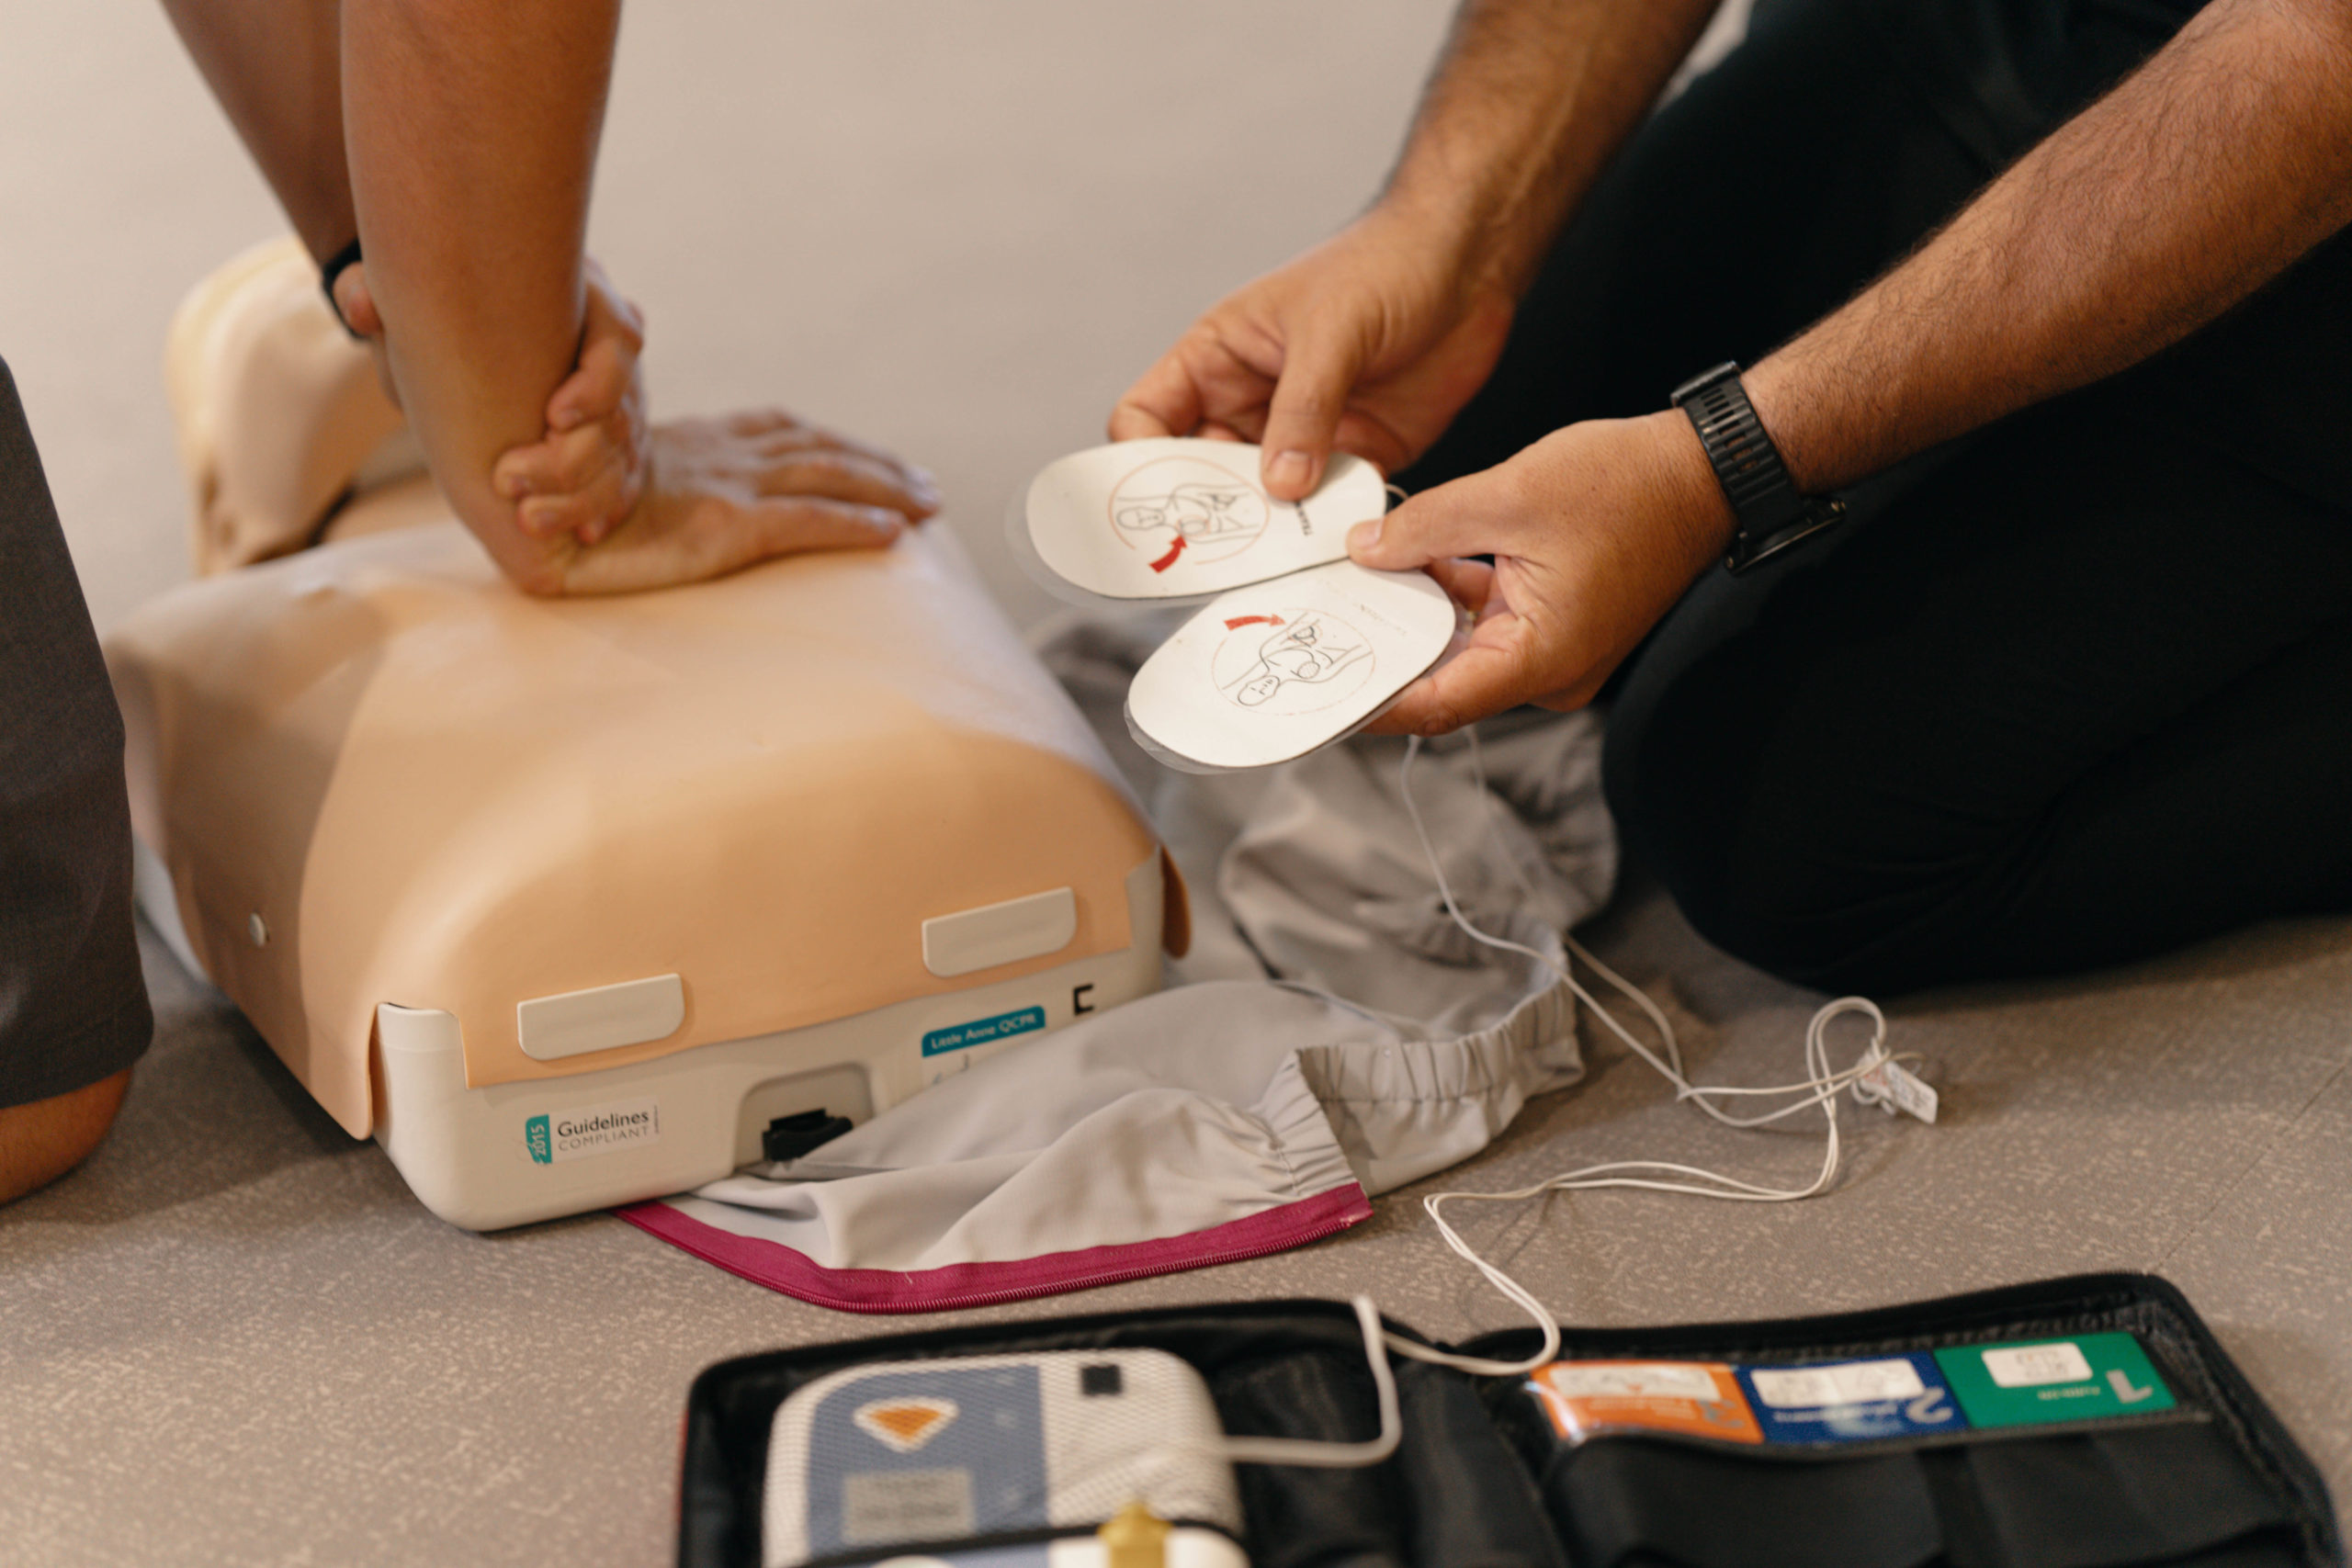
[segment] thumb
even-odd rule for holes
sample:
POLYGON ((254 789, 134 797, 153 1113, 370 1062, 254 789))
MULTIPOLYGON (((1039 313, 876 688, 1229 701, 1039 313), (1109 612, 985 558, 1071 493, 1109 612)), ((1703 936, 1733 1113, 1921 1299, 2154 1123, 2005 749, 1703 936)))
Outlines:
POLYGON ((363 261, 345 267, 334 279, 334 291, 336 303, 350 330, 364 338, 375 338, 383 335, 383 325, 368 283, 363 261))
POLYGON ((1510 645, 1475 642, 1440 664, 1432 672, 1410 684, 1371 728, 1380 733, 1433 736, 1448 733, 1531 701, 1537 694, 1538 683, 1532 679, 1520 650, 1510 645))
POLYGON ((1311 493, 1323 478, 1335 435, 1363 363, 1363 350, 1351 339, 1324 333, 1302 334, 1285 355, 1283 370, 1272 396, 1261 441, 1261 472, 1267 491, 1279 499, 1297 501, 1311 493))
POLYGON ((1462 480, 1412 497, 1384 516, 1359 523, 1349 531, 1349 556, 1362 566, 1379 570, 1412 570, 1437 562, 1470 557, 1513 554, 1513 534, 1490 509, 1478 503, 1474 489, 1462 480))

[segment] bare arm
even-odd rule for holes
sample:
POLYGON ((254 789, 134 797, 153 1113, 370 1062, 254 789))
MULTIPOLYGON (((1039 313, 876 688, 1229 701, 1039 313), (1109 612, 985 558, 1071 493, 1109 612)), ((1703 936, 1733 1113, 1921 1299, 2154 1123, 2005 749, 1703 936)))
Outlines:
POLYGON ((573 365, 583 320, 582 249, 593 172, 618 19, 617 0, 508 0, 488 6, 450 0, 344 0, 343 93, 356 213, 400 398, 444 495, 510 577, 529 590, 550 591, 560 545, 526 535, 490 479, 499 454, 540 436, 548 398, 573 365))
POLYGON ((322 263, 349 243, 357 232, 345 151, 340 73, 340 0, 292 0, 263 6, 238 0, 164 0, 170 19, 315 261, 322 263))
POLYGON ((250 0, 166 0, 182 34, 315 255, 327 256, 362 231, 368 261, 337 280, 337 301, 375 341, 443 494, 513 581, 536 593, 639 591, 714 576, 778 554, 887 543, 939 504, 929 477, 893 457, 772 410, 656 425, 647 423, 637 368, 641 326, 631 308, 588 267, 581 250, 617 19, 617 0, 287 0, 257 13, 250 0))
MULTIPOLYGON (((358 236, 351 164, 345 142, 345 75, 350 73, 368 106, 361 133, 374 166, 395 169, 419 151, 383 133, 416 130, 416 116, 384 116, 372 106, 413 96, 414 73, 436 62, 356 46, 346 62, 343 35, 346 0, 164 0, 173 23, 314 259, 323 263, 358 236)), ((592 267, 595 281, 576 370, 551 398, 542 394, 534 444, 508 452, 501 514, 531 525, 534 511, 562 510, 535 535, 578 531, 591 543, 628 512, 640 488, 644 438, 641 382, 636 370, 642 329, 633 310, 592 267), (527 464, 537 482, 531 502, 511 479, 516 463, 527 464)), ((390 267, 410 276, 476 247, 486 234, 511 247, 514 226, 504 220, 477 233, 452 227, 435 255, 418 258, 403 200, 439 198, 435 181, 413 167, 406 180, 389 173, 371 226, 385 231, 395 254, 345 271, 337 280, 338 305, 356 330, 367 333, 391 384, 384 326, 372 286, 390 267)), ((524 37, 536 19, 520 9, 479 8, 462 27, 421 10, 347 0, 356 22, 381 37, 387 17, 404 15, 413 27, 435 30, 446 53, 474 61, 492 39, 524 37)), ((466 124, 496 155, 535 140, 539 102, 474 104, 474 119, 438 122, 438 140, 455 143, 449 126, 466 124)), ((490 367, 508 404, 524 400, 534 358, 490 367)), ((591 82, 554 83, 559 96, 601 101, 601 74, 591 82)), ((531 288, 533 272, 551 279, 557 302, 569 281, 566 268, 543 265, 508 282, 531 288)), ((584 203, 585 164, 559 183, 574 206, 584 203)), ((446 482, 458 473, 447 439, 434 455, 435 475, 446 482)), ((479 505, 461 510, 479 533, 491 513, 479 505)), ((450 322, 420 319, 415 335, 424 354, 427 325, 446 331, 450 322)), ((503 565, 514 566, 521 552, 493 548, 503 565)), ((427 119, 452 105, 418 104, 427 119)), ((526 232, 544 243, 548 225, 534 223, 526 232)), ((428 410, 445 428, 451 410, 428 410)), ((462 422, 481 410, 457 411, 462 422)))
POLYGON ((2352 219, 2352 5, 2343 0, 2217 0, 2135 74, 2036 147, 1914 255, 1839 310, 1762 362, 1746 378, 1759 413, 1805 489, 1834 489, 2013 411, 2131 367, 2222 314, 2352 219))
POLYGON ((1488 284, 1516 299, 1525 290, 1566 218, 1652 105, 1721 2, 1713 0, 1465 0, 1457 12, 1383 201, 1429 226, 1433 239, 1456 248, 1488 284))
POLYGON ((1267 488, 1294 499, 1314 489, 1335 446, 1394 472, 1426 450, 1492 371, 1514 310, 1564 219, 1653 102, 1716 7, 1719 0, 1464 0, 1384 197, 1348 230, 1216 303, 1122 398, 1108 424, 1113 439, 1193 434, 1261 442, 1267 488))
MULTIPOLYGON (((1833 489, 2012 411, 2133 365, 2221 313, 2352 220, 2352 7, 2343 0, 2217 0, 2170 44, 2105 98, 2050 136, 1914 254, 1839 310, 1761 362, 1747 378, 1760 416, 1806 490, 1833 489)), ((1357 560, 1392 570, 1431 564, 1481 615, 1469 647, 1399 702, 1385 727, 1434 733, 1528 701, 1566 707, 1586 701, 1698 574, 1723 556, 1732 518, 1683 415, 1665 411, 1629 421, 1592 421, 1557 432, 1501 466, 1414 498, 1354 543, 1357 560), (1494 555, 1492 569, 1458 558, 1494 555)))

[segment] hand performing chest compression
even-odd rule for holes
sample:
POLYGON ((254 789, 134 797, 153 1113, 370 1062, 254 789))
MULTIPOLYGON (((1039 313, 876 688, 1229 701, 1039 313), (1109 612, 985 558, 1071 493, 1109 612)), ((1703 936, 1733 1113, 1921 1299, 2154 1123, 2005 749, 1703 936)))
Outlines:
MULTIPOLYGON (((580 352, 574 368, 548 398, 545 430, 537 441, 501 453, 492 470, 492 489, 512 509, 513 528, 539 546, 548 575, 527 580, 535 591, 571 593, 639 591, 720 575, 765 558, 810 550, 888 545, 906 527, 936 513, 940 500, 931 476, 890 455, 771 409, 653 424, 649 419, 641 367, 646 334, 644 316, 593 258, 584 258, 586 298, 580 352)), ((360 263, 345 268, 334 284, 334 301, 351 329, 368 343, 392 396, 382 324, 360 263)))

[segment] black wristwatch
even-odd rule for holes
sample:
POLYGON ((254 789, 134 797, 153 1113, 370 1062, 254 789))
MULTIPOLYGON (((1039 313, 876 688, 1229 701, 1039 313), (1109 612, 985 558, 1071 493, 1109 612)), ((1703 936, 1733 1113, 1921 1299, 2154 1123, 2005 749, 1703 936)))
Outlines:
POLYGON ((334 286, 344 272, 363 260, 360 240, 356 237, 322 265, 322 288, 331 310, 348 335, 356 341, 365 342, 363 335, 353 329, 334 294, 334 286))
POLYGON ((1782 457, 1762 426, 1743 388, 1738 364, 1726 362, 1700 374, 1673 390, 1670 400, 1689 416, 1735 514, 1736 530, 1724 566, 1736 575, 1840 521, 1847 512, 1843 502, 1830 497, 1806 497, 1797 492, 1782 457))

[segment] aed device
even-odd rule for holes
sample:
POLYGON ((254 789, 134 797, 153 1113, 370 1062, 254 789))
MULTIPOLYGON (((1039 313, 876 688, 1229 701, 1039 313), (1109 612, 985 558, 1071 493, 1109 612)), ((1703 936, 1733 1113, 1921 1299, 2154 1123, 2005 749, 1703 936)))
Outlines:
POLYGON ((1199 1373, 1184 1360, 1159 1349, 1110 1348, 944 1358, 861 1365, 812 1382, 777 1407, 767 1450, 760 1562, 767 1568, 849 1563, 871 1552, 874 1564, 1035 1564, 1036 1568, 1115 1568, 1102 1531, 1125 1509, 1141 1508, 1167 1530, 1157 1555, 1170 1568, 1244 1568, 1239 1498, 1212 1398, 1199 1373))
POLYGON ((684 1190, 766 1158, 785 1158, 993 1054, 1159 987, 1163 943, 1183 946, 1182 891, 1082 716, 1017 637, 940 523, 911 530, 894 547, 783 558, 684 590, 600 598, 535 600, 509 587, 421 475, 380 487, 335 515, 327 542, 266 560, 237 542, 271 536, 266 478, 310 475, 339 449, 365 457, 367 355, 334 328, 297 252, 237 261, 183 307, 167 364, 198 514, 198 561, 222 570, 150 602, 104 639, 125 723, 140 904, 185 963, 215 983, 346 1132, 376 1138, 424 1203, 454 1224, 488 1230, 684 1190))

